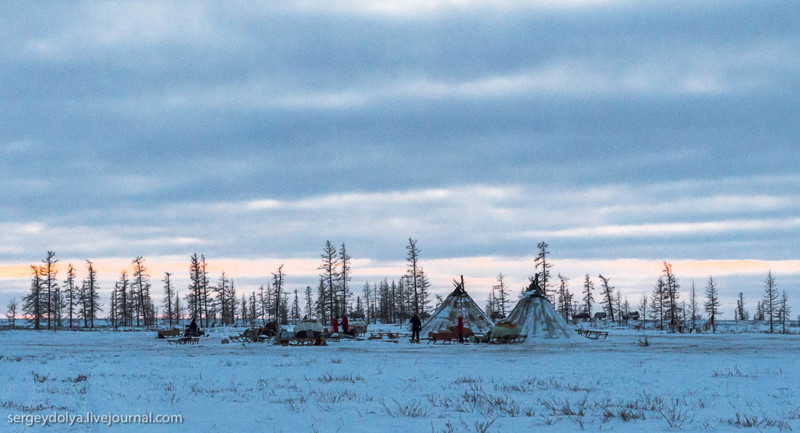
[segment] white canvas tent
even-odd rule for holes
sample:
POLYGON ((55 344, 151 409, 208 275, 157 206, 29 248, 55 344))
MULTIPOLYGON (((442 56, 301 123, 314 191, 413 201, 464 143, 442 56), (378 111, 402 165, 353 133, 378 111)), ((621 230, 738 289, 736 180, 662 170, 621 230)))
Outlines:
POLYGON ((526 335, 525 344, 534 344, 543 340, 562 339, 575 339, 578 335, 544 297, 538 288, 533 288, 533 283, 530 288, 518 302, 506 320, 517 325, 520 329, 520 335, 526 335))
POLYGON ((457 326, 459 317, 463 318, 464 327, 470 329, 475 333, 485 333, 491 330, 493 323, 489 318, 467 293, 463 288, 463 276, 461 284, 457 283, 455 288, 422 326, 421 335, 427 336, 429 332, 436 332, 445 330, 450 327, 457 326))

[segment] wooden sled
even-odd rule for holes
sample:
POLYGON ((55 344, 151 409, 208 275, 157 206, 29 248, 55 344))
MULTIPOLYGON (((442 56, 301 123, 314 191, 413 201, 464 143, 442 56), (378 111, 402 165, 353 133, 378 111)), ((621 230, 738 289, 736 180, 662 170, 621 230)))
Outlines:
POLYGON ((262 343, 273 336, 276 332, 273 328, 263 327, 258 328, 249 328, 238 335, 230 335, 228 339, 232 342, 253 343, 262 343))
POLYGON ((515 335, 509 335, 493 337, 490 337, 488 342, 491 344, 507 344, 520 343, 527 338, 527 334, 519 334, 515 335))
POLYGON ((199 344, 200 338, 198 337, 183 337, 183 338, 167 340, 169 344, 185 345, 187 344, 191 345, 195 345, 199 344))
POLYGON ((581 329, 577 329, 576 332, 581 335, 588 339, 598 340, 601 336, 604 339, 606 339, 608 335, 608 331, 589 330, 581 329))
POLYGON ((319 338, 319 344, 317 344, 318 337, 294 337, 290 338, 282 339, 280 341, 282 346, 327 346, 327 339, 322 337, 319 338))
POLYGON ((452 332, 448 331, 443 331, 441 332, 429 332, 427 340, 428 340, 428 344, 440 342, 443 344, 448 344, 455 340, 459 340, 456 334, 452 332))
POLYGON ((267 337, 263 335, 248 335, 242 334, 240 335, 232 335, 228 337, 231 342, 252 343, 262 343, 266 341, 267 337))
POLYGON ((381 340, 385 337, 390 340, 399 338, 399 334, 395 332, 371 332, 369 338, 368 336, 368 340, 381 340))
POLYGON ((179 329, 175 328, 174 329, 166 330, 158 330, 157 338, 162 339, 170 337, 179 337, 181 336, 181 332, 179 329))
POLYGON ((463 328, 462 338, 460 340, 458 336, 458 331, 456 326, 451 326, 450 328, 436 332, 428 332, 428 344, 433 343, 442 342, 444 345, 452 342, 459 342, 463 344, 475 342, 478 342, 476 335, 470 328, 463 328))

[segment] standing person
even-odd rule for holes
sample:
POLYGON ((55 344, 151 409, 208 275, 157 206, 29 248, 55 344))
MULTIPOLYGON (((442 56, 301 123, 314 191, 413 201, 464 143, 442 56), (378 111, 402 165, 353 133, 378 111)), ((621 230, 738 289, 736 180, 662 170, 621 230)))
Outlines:
POLYGON ((332 332, 333 333, 338 333, 339 331, 339 325, 338 318, 333 316, 331 324, 332 332))
POLYGON ((349 322, 348 318, 346 314, 343 314, 342 319, 342 327, 343 333, 347 334, 349 330, 349 322))
POLYGON ((412 332, 411 338, 411 342, 419 343, 420 341, 421 322, 419 317, 416 314, 410 319, 412 332))
POLYGON ((464 343, 464 330, 463 317, 459 316, 458 318, 457 331, 458 338, 460 343, 464 343))

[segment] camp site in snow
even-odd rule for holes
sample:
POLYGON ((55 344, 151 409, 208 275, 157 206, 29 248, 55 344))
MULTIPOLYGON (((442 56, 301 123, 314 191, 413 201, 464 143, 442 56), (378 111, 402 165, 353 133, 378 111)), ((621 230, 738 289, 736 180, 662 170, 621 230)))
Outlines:
POLYGON ((800 432, 800 41, 800 2, 741 0, 342 0, 216 1, 201 0, 39 1, 5 0, 0 9, 0 432, 486 433, 547 432, 800 432))

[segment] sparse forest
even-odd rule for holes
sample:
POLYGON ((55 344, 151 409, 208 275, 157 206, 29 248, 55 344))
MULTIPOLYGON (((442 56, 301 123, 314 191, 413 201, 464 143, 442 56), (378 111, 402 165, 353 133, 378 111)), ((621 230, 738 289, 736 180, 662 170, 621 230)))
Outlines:
MULTIPOLYGON (((48 251, 39 264, 30 266, 31 277, 29 291, 20 304, 15 299, 6 306, 6 316, 13 327, 22 318, 33 329, 67 329, 97 327, 101 316, 111 328, 131 327, 176 326, 187 320, 195 320, 203 327, 242 324, 254 327, 277 319, 280 323, 296 323, 305 318, 313 318, 327 324, 332 318, 344 315, 370 323, 403 323, 416 314, 426 317, 443 301, 442 295, 432 296, 430 282, 423 267, 421 251, 415 239, 409 238, 406 247, 406 273, 389 278, 362 282, 360 291, 352 288, 352 259, 344 242, 337 248, 330 240, 321 249, 317 290, 310 286, 287 288, 292 280, 281 265, 269 272, 270 278, 254 290, 237 290, 234 280, 223 269, 213 283, 205 255, 194 253, 188 259, 188 286, 182 297, 173 282, 173 273, 165 271, 162 277, 163 293, 160 304, 153 300, 146 258, 138 256, 132 259, 129 268, 121 269, 106 302, 101 299, 97 271, 93 262, 87 260, 82 281, 76 267, 68 262, 63 280, 58 280, 59 262, 54 251, 48 251)), ((599 288, 588 273, 584 277, 580 293, 573 295, 568 277, 556 272, 555 284, 551 282, 551 271, 556 264, 551 258, 548 243, 538 242, 532 269, 537 276, 528 282, 535 283, 560 315, 570 323, 634 325, 643 328, 651 327, 672 333, 709 331, 717 332, 721 311, 720 290, 713 276, 708 277, 703 300, 699 298, 693 280, 687 293, 681 293, 679 279, 670 263, 665 261, 649 297, 644 295, 635 307, 611 282, 612 277, 598 273, 599 288)), ((779 291, 774 274, 770 271, 763 282, 763 299, 758 300, 752 315, 747 309, 744 293, 738 292, 732 318, 736 322, 764 323, 769 333, 786 333, 791 325, 789 299, 786 291, 779 291)), ((506 318, 512 306, 511 290, 503 273, 499 273, 488 291, 485 312, 494 321, 506 318)))

